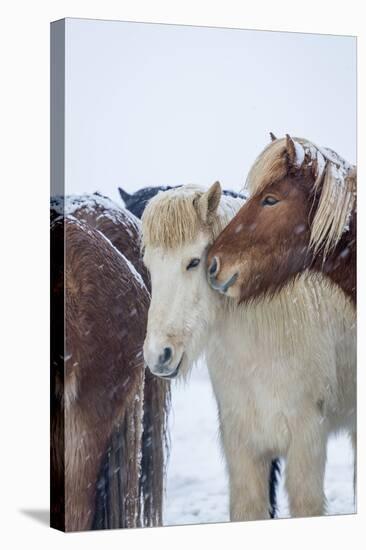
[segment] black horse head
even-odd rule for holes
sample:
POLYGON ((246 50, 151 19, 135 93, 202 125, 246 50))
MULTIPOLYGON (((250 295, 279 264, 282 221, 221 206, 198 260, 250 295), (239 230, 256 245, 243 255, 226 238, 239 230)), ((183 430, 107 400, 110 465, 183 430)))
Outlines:
MULTIPOLYGON (((130 194, 120 187, 118 188, 121 197, 125 204, 125 207, 130 211, 137 217, 141 219, 144 210, 147 204, 156 194, 175 188, 182 187, 180 186, 158 186, 156 187, 146 187, 139 190, 134 193, 130 194)), ((244 199, 247 197, 239 193, 229 190, 223 190, 223 194, 231 196, 236 198, 238 197, 244 199)))
POLYGON ((125 204, 125 207, 135 215, 136 217, 141 218, 144 210, 149 200, 153 198, 158 192, 162 191, 166 191, 174 187, 168 186, 160 186, 158 187, 146 187, 139 190, 134 193, 130 194, 126 192, 126 191, 119 187, 119 193, 125 204))

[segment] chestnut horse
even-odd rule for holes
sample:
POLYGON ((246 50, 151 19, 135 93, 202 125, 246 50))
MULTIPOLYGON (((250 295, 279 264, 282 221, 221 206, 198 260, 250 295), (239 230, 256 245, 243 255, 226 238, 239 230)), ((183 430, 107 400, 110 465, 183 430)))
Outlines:
POLYGON ((53 295, 51 313, 52 320, 51 419, 52 525, 65 530, 160 525, 162 520, 162 500, 167 409, 169 400, 169 389, 166 383, 157 380, 144 368, 142 350, 149 296, 147 275, 140 260, 139 249, 139 221, 102 196, 67 197, 64 205, 61 199, 53 201, 51 213, 52 227, 51 235, 53 251, 52 287, 53 295))
POLYGON ((258 157, 248 175, 247 182, 250 198, 223 232, 219 235, 208 254, 209 279, 214 288, 245 301, 279 291, 284 285, 306 270, 326 275, 332 283, 338 285, 355 305, 356 299, 356 168, 329 149, 321 148, 304 139, 288 137, 276 140, 272 134, 273 141, 258 157))
MULTIPOLYGON (((226 228, 222 231, 208 251, 207 262, 207 274, 211 287, 243 304, 258 304, 277 299, 302 277, 306 277, 311 281, 326 281, 329 292, 320 299, 321 308, 330 312, 338 301, 340 322, 344 324, 345 335, 336 346, 334 361, 323 367, 324 372, 333 382, 314 387, 311 407, 316 408, 316 403, 323 403, 328 428, 316 444, 321 448, 329 433, 343 428, 351 434, 356 462, 356 311, 356 169, 332 150, 319 147, 307 140, 288 136, 284 139, 277 139, 271 134, 272 142, 259 156, 248 174, 247 183, 249 198, 226 228), (330 391, 337 397, 331 407, 324 395, 330 391)), ((283 407, 287 407, 287 399, 284 395, 283 407)), ((308 330, 304 327, 304 340, 308 330)))
POLYGON ((220 434, 229 474, 231 520, 265 519, 269 517, 268 483, 271 461, 279 456, 287 458, 286 479, 291 516, 321 515, 325 512, 324 478, 327 439, 330 431, 344 427, 354 431, 355 415, 355 383, 354 308, 341 290, 331 288, 324 276, 314 277, 304 274, 272 298, 237 306, 234 301, 212 290, 206 279, 206 254, 209 247, 243 204, 241 200, 221 195, 220 185, 216 183, 208 191, 196 186, 186 186, 159 194, 149 202, 142 219, 144 261, 151 274, 152 292, 144 350, 145 361, 153 373, 165 379, 187 374, 192 365, 201 355, 205 356, 217 403, 220 434))

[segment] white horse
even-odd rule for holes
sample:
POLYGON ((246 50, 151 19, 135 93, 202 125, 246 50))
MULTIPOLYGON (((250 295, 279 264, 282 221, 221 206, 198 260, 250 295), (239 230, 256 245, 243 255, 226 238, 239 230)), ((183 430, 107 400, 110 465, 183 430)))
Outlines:
POLYGON ((230 488, 230 520, 247 520, 269 518, 268 483, 270 463, 274 457, 283 456, 286 460, 286 482, 291 516, 312 516, 325 514, 324 477, 327 441, 332 432, 343 428, 355 435, 356 372, 355 319, 354 307, 340 290, 323 277, 304 274, 272 298, 248 305, 239 306, 210 288, 206 280, 205 259, 207 248, 241 205, 242 201, 221 195, 220 185, 216 183, 207 192, 196 186, 187 186, 162 193, 153 198, 146 209, 142 219, 144 261, 151 274, 152 292, 144 350, 145 361, 153 373, 164 378, 171 378, 186 373, 194 361, 204 353, 218 406, 221 438, 228 469, 230 488))

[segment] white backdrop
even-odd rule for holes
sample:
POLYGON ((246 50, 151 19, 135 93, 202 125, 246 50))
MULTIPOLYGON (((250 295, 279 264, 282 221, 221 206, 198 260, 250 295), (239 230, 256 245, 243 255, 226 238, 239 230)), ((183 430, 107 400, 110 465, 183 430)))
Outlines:
MULTIPOLYGON (((49 238, 48 234, 49 182, 49 21, 66 16, 104 18, 268 29, 358 34, 359 97, 364 99, 358 106, 359 133, 358 150, 365 152, 366 40, 362 3, 357 0, 340 1, 334 0, 307 0, 306 4, 296 4, 291 0, 258 0, 250 3, 233 0, 153 0, 103 0, 73 0, 35 1, 15 0, 1 5, 0 45, 2 54, 2 80, 0 110, 2 131, 0 135, 1 153, 0 176, 3 187, 3 206, 0 220, 2 256, 1 285, 1 368, 2 378, 0 408, 2 446, 1 461, 0 537, 2 546, 9 549, 26 547, 82 549, 131 547, 136 548, 182 549, 202 547, 223 548, 242 547, 269 548, 276 544, 284 549, 303 549, 327 547, 338 549, 363 547, 359 540, 365 540, 366 508, 366 438, 363 426, 366 416, 366 402, 362 395, 366 386, 365 353, 365 285, 359 284, 359 392, 359 429, 358 516, 238 524, 90 533, 65 536, 46 527, 44 521, 49 501, 49 413, 49 346, 48 341, 49 319, 49 238)), ((359 208, 365 208, 365 155, 359 155, 359 208)), ((366 247, 358 247, 359 281, 366 279, 366 247)), ((360 237, 366 234, 366 219, 360 215, 358 229, 360 237)))
POLYGON ((252 162, 269 140, 269 130, 282 137, 286 133, 309 138, 320 145, 332 147, 351 162, 356 161, 356 39, 351 37, 176 26, 67 19, 66 31, 66 192, 100 191, 117 199, 117 186, 121 185, 129 192, 148 185, 175 185, 189 183, 210 184, 219 179, 225 187, 240 189, 252 162))

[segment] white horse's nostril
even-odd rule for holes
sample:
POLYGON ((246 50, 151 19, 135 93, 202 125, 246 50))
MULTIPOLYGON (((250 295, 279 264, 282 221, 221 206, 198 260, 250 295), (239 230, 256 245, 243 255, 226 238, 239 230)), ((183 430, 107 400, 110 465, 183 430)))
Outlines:
MULTIPOLYGON (((177 365, 171 365, 172 361, 170 359, 168 364, 160 363, 156 364, 153 369, 150 369, 153 374, 164 379, 169 380, 175 378, 178 374, 183 360, 184 354, 183 353, 177 365)), ((171 350, 171 348, 163 348, 167 349, 171 350)), ((162 355, 159 357, 163 357, 163 353, 162 355)))
POLYGON ((173 354, 172 349, 171 347, 165 347, 162 354, 160 354, 158 358, 158 362, 159 366, 166 366, 171 362, 173 354))

